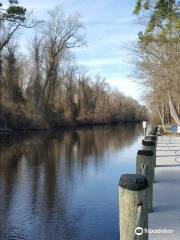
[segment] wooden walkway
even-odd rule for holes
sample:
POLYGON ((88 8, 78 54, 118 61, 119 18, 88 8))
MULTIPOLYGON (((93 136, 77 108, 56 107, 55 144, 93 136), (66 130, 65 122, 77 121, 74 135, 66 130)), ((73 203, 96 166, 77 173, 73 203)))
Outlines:
POLYGON ((158 138, 157 149, 156 153, 157 157, 157 166, 155 169, 155 175, 154 192, 153 190, 154 198, 154 212, 149 214, 149 229, 154 230, 159 230, 159 232, 164 229, 173 231, 173 233, 153 233, 149 234, 149 240, 180 240, 180 137, 176 136, 162 136, 158 138))

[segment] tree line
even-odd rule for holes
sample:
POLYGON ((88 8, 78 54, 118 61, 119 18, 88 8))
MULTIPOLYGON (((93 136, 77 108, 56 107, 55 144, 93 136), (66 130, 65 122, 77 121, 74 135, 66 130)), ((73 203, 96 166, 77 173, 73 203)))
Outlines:
POLYGON ((160 123, 165 127, 165 126, 173 123, 180 124, 180 2, 173 0, 138 0, 134 11, 139 17, 139 22, 143 23, 144 32, 139 32, 139 40, 135 47, 132 50, 134 57, 133 63, 135 67, 136 72, 134 75, 138 80, 147 89, 145 98, 151 112, 151 116, 154 121, 160 123))
POLYGON ((119 91, 111 89, 104 78, 100 75, 92 76, 86 71, 85 67, 78 65, 74 54, 72 50, 86 44, 83 25, 78 14, 66 15, 62 9, 58 7, 48 12, 48 17, 46 21, 40 21, 33 19, 32 14, 30 13, 15 0, 9 0, 9 6, 6 8, 0 3, 0 124, 1 128, 43 128, 56 127, 71 124, 96 124, 135 121, 141 121, 147 117, 146 109, 132 98, 125 96, 119 91), (26 53, 20 51, 20 47, 18 43, 20 36, 14 37, 17 31, 21 28, 21 34, 25 34, 28 28, 34 28, 35 32, 33 39, 29 44, 29 48, 26 53))

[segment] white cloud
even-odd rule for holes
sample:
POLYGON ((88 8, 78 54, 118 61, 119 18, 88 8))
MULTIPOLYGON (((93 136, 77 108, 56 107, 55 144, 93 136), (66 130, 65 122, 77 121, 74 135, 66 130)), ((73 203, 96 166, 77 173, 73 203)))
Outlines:
POLYGON ((113 57, 115 58, 111 57, 113 58, 99 58, 87 60, 79 61, 80 64, 83 64, 90 68, 106 67, 110 65, 126 65, 126 64, 123 60, 122 58, 118 57, 113 57))
POLYGON ((137 100, 141 102, 142 102, 141 96, 142 92, 141 86, 136 83, 129 78, 127 77, 116 76, 114 77, 109 76, 109 78, 107 80, 108 83, 112 86, 116 88, 125 94, 125 95, 133 97, 137 100))

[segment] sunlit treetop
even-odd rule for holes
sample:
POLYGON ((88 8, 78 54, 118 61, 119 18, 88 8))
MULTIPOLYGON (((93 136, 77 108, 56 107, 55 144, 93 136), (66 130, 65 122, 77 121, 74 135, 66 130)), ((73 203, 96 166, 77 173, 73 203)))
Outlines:
POLYGON ((1 1, 0 4, 0 19, 1 23, 2 21, 17 22, 22 23, 24 22, 26 18, 25 19, 26 9, 24 7, 20 6, 18 1, 16 0, 9 0, 8 3, 9 1, 8 7, 4 8, 4 5, 1 1))
POLYGON ((140 40, 145 39, 150 41, 153 37, 155 32, 157 33, 156 29, 160 29, 159 30, 158 32, 160 37, 162 37, 166 34, 168 30, 172 29, 172 28, 178 31, 180 30, 180 1, 174 0, 137 0, 137 2, 134 10, 134 14, 139 15, 147 13, 148 21, 144 35, 142 32, 139 34, 140 40))

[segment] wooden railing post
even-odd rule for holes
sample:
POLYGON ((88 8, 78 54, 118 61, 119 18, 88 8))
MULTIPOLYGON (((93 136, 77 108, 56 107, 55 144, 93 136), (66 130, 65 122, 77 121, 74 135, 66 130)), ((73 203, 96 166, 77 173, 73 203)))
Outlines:
POLYGON ((155 135, 147 135, 146 140, 153 141, 155 142, 156 145, 156 139, 157 139, 155 135))
POLYGON ((148 200, 148 211, 151 212, 153 211, 153 191, 154 173, 154 163, 153 152, 149 150, 140 150, 137 152, 136 165, 136 172, 137 174, 141 174, 146 176, 148 180, 149 186, 147 190, 148 200))
POLYGON ((121 176, 119 183, 119 198, 120 204, 119 202, 120 210, 119 208, 120 228, 120 240, 130 240, 137 239, 133 237, 137 235, 135 232, 139 232, 140 230, 140 236, 138 236, 138 240, 147 240, 148 238, 148 234, 146 230, 147 228, 148 230, 148 209, 147 196, 148 180, 145 176, 141 175, 133 174, 125 174, 121 176), (138 210, 140 206, 142 209, 142 211, 140 211, 140 216, 137 217, 139 211, 138 210), (137 223, 138 221, 138 225, 137 227, 137 223))
POLYGON ((146 138, 146 140, 154 141, 155 143, 155 145, 157 145, 158 131, 158 127, 154 127, 156 128, 152 128, 149 132, 146 138))
POLYGON ((154 168, 156 165, 156 143, 153 141, 146 140, 142 140, 143 150, 148 150, 153 151, 154 161, 154 168))

